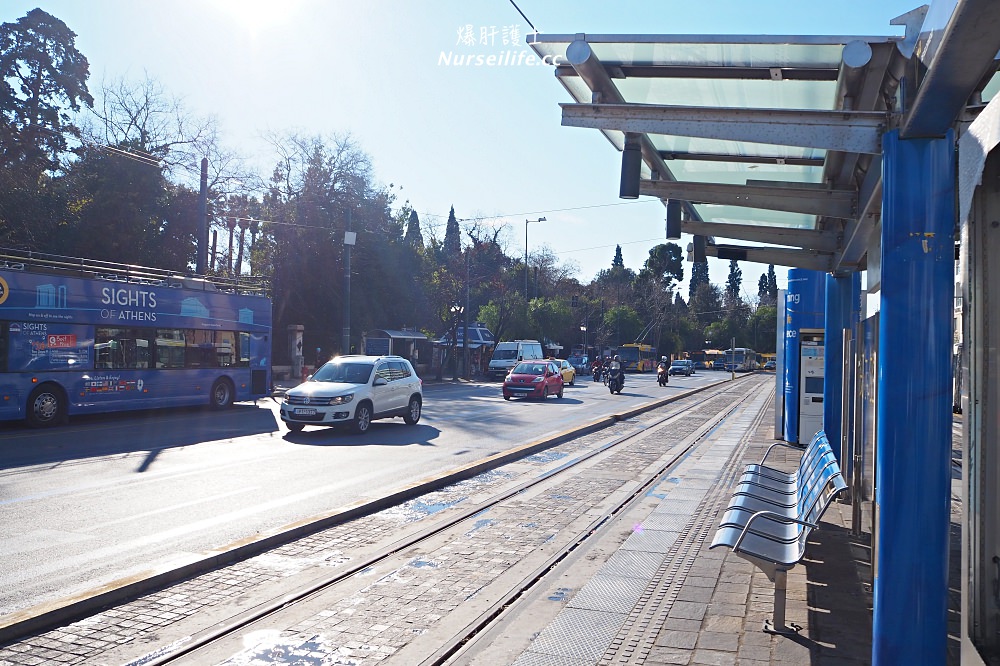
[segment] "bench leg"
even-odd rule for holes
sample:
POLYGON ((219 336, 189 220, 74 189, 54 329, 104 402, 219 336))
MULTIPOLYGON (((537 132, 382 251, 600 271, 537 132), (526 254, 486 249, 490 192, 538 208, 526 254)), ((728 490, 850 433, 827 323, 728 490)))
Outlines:
POLYGON ((774 608, 773 619, 765 621, 763 630, 767 633, 787 635, 792 635, 801 630, 801 626, 793 624, 787 626, 785 622, 787 579, 787 569, 775 568, 772 579, 774 583, 774 608))

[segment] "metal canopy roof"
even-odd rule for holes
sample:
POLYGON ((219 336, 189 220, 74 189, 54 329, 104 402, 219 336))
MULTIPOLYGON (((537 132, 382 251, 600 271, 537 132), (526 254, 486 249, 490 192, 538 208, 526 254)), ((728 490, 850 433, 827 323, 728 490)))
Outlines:
POLYGON ((705 255, 840 273, 864 270, 881 211, 881 136, 888 129, 937 127, 939 136, 955 119, 940 127, 942 96, 954 107, 963 108, 973 92, 981 91, 996 69, 997 46, 977 38, 974 48, 965 44, 974 26, 980 35, 994 28, 998 12, 987 0, 965 0, 966 30, 937 30, 923 26, 927 5, 891 21, 906 28, 904 36, 590 35, 528 35, 527 44, 555 67, 555 75, 575 102, 562 104, 562 125, 599 129, 623 155, 623 189, 629 173, 627 143, 643 156, 637 194, 682 202, 681 231, 707 238, 705 255), (912 114, 903 114, 898 81, 916 66, 927 68, 927 81, 954 81, 961 72, 962 85, 917 97, 912 114), (919 59, 933 52, 947 54, 949 64, 934 78, 932 64, 919 59), (921 99, 936 99, 934 109, 915 110, 921 99), (751 244, 721 243, 722 238, 751 244))

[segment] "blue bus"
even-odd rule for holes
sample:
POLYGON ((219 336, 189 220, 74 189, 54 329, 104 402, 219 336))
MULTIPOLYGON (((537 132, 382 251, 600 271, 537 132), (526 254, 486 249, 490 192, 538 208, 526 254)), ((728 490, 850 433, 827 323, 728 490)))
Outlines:
POLYGON ((0 420, 26 419, 33 426, 55 425, 72 415, 177 406, 207 405, 221 410, 234 402, 269 396, 271 385, 271 303, 259 281, 195 278, 157 269, 0 249, 0 420))

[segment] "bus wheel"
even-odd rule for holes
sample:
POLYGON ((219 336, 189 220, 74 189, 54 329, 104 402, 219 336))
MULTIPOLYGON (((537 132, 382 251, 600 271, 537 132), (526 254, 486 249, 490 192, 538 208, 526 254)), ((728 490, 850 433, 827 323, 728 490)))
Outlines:
POLYGON ((234 392, 232 384, 228 380, 220 378, 216 380, 211 389, 210 400, 211 408, 220 410, 227 408, 232 405, 234 397, 234 392))
POLYGON ((34 390, 29 397, 27 408, 27 420, 32 427, 44 427, 53 425, 64 420, 66 415, 66 400, 61 390, 53 384, 44 384, 34 390))

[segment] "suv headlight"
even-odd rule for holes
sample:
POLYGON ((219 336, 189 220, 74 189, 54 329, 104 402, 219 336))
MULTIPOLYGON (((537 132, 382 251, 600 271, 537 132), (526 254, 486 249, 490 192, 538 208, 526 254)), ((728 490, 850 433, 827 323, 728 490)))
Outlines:
POLYGON ((351 394, 347 394, 333 397, 329 399, 329 405, 340 405, 347 404, 353 401, 354 395, 352 392, 351 394))

